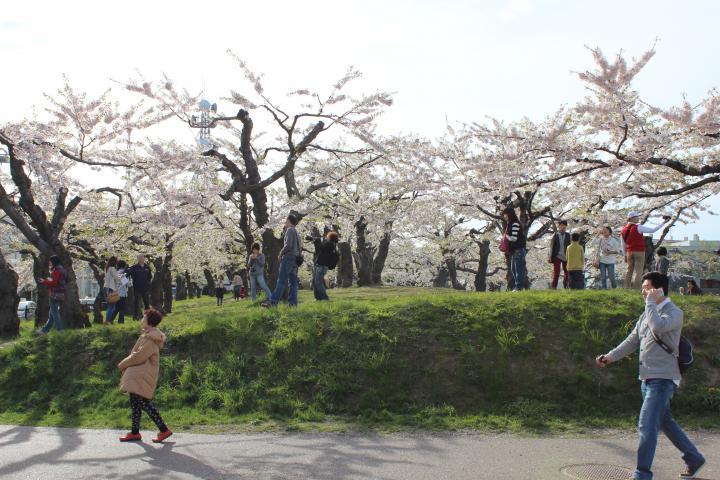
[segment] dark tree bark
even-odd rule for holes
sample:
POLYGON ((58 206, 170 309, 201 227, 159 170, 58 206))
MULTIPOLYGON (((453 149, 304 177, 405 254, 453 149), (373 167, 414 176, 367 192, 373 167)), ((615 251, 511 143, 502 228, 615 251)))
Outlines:
POLYGON ((436 288, 447 288, 449 284, 449 274, 446 265, 442 264, 438 269, 431 285, 436 288))
POLYGON ((358 282, 358 286, 363 286, 380 285, 382 273, 388 253, 392 234, 392 222, 387 222, 378 246, 374 246, 367 241, 368 227, 368 223, 363 215, 355 224, 356 246, 356 250, 353 256, 357 270, 358 282))
MULTIPOLYGON (((44 288, 39 288, 35 291, 37 292, 35 323, 35 327, 38 328, 42 326, 47 322, 49 315, 49 297, 48 290, 44 288)), ((37 254, 31 251, 33 258, 33 274, 35 280, 50 277, 49 266, 49 257, 41 253, 37 254)))
POLYGON ((150 286, 150 302, 153 308, 160 309, 162 308, 164 298, 163 265, 163 259, 160 257, 156 257, 151 261, 155 268, 155 273, 152 278, 150 286))
POLYGON ((175 278, 176 288, 176 300, 180 301, 187 299, 187 286, 185 282, 184 276, 178 273, 175 278))
POLYGON ((262 251, 265 256, 266 266, 266 274, 267 284, 270 289, 274 291, 277 280, 279 269, 279 260, 278 258, 283 246, 283 239, 281 235, 280 239, 276 237, 273 230, 268 228, 263 230, 262 237, 262 251))
POLYGON ((195 298, 197 292, 196 291, 195 285, 192 283, 189 272, 186 270, 184 274, 185 282, 187 290, 187 298, 191 299, 195 298))
POLYGON ((487 289, 487 284, 489 257, 491 252, 490 241, 486 239, 477 242, 480 256, 479 260, 478 269, 474 279, 474 286, 476 291, 481 292, 485 292, 487 289))
POLYGON ((392 228, 393 222, 391 221, 385 223, 385 230, 377 248, 377 253, 373 261, 372 276, 372 281, 374 285, 382 285, 382 271, 384 270, 385 264, 387 258, 392 237, 392 228))
POLYGON ((203 268, 203 272, 206 282, 206 287, 207 291, 203 290, 205 295, 213 296, 215 288, 215 278, 212 272, 207 268, 203 268))
POLYGON ((102 267, 93 262, 88 262, 94 277, 99 287, 98 293, 94 301, 93 308, 93 323, 98 324, 103 324, 102 308, 102 304, 105 299, 104 284, 105 273, 102 267))
POLYGON ((4 255, 0 250, 0 338, 11 338, 19 336, 20 321, 17 315, 17 309, 20 299, 17 294, 18 284, 18 275, 5 260, 4 255))
POLYGON ((163 299, 163 310, 166 315, 172 312, 173 295, 172 288, 172 263, 174 242, 166 242, 165 253, 162 268, 162 277, 163 299))
POLYGON ((339 259, 336 269, 337 269, 337 275, 336 273, 338 287, 343 288, 352 287, 354 274, 353 273, 353 259, 351 247, 349 242, 339 242, 337 247, 339 259))

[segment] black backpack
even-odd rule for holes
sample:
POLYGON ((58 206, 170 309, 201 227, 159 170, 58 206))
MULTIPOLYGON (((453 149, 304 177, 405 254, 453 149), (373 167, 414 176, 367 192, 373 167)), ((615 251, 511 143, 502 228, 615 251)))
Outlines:
POLYGON ((677 355, 673 348, 668 345, 664 342, 652 332, 653 337, 658 345, 669 354, 675 356, 677 359, 680 372, 683 373, 692 367, 694 362, 693 345, 686 337, 681 336, 679 344, 678 352, 677 355))

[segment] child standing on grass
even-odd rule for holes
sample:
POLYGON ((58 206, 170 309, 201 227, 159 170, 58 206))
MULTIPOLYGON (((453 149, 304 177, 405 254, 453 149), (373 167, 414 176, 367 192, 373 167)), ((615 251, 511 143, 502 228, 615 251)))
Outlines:
POLYGON ((571 236, 571 243, 566 250, 567 266, 569 274, 569 283, 570 289, 576 289, 581 290, 585 288, 584 273, 584 266, 585 260, 583 247, 579 244, 580 238, 579 233, 573 233, 571 236))
POLYGON ((172 434, 151 401, 156 388, 159 371, 159 353, 165 342, 165 335, 156 327, 161 321, 163 316, 157 309, 147 309, 141 322, 142 333, 129 355, 119 363, 118 367, 122 373, 120 389, 129 394, 130 405, 132 410, 132 428, 131 432, 120 438, 120 442, 137 441, 143 440, 140 434, 140 426, 141 410, 145 411, 157 426, 160 432, 152 441, 156 443, 162 442, 172 434))

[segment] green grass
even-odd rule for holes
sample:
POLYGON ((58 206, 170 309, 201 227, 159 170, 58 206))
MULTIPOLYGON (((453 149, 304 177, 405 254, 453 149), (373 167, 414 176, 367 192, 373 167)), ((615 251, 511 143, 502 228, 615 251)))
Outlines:
MULTIPOLYGON (((216 307, 211 297, 175 303, 175 310, 160 326, 168 335, 155 402, 173 428, 208 431, 311 430, 344 431, 362 429, 385 431, 416 429, 509 431, 516 432, 581 432, 593 429, 633 427, 640 404, 636 357, 599 372, 592 361, 622 340, 643 307, 639 295, 623 291, 484 293, 455 292, 445 289, 383 288, 331 290, 332 302, 317 304, 309 292, 301 292, 299 308, 263 309, 247 300, 216 307)), ((124 326, 102 326, 35 337, 28 321, 23 324, 21 338, 0 347, 0 423, 123 428, 128 424, 127 397, 116 389, 120 376, 115 366, 129 351, 137 337, 139 325, 132 321, 124 326)), ((720 411, 720 297, 685 297, 676 299, 686 314, 685 334, 696 343, 698 365, 687 374, 686 384, 673 401, 674 412, 685 424, 697 428, 717 428, 720 411)))

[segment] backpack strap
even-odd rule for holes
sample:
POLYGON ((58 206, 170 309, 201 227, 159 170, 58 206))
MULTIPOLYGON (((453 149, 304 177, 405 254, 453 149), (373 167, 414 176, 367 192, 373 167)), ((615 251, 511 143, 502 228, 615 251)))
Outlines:
POLYGON ((679 357, 679 353, 676 353, 673 348, 666 344, 663 340, 658 337, 652 329, 650 329, 650 331, 656 343, 665 351, 669 354, 677 358, 679 357))

